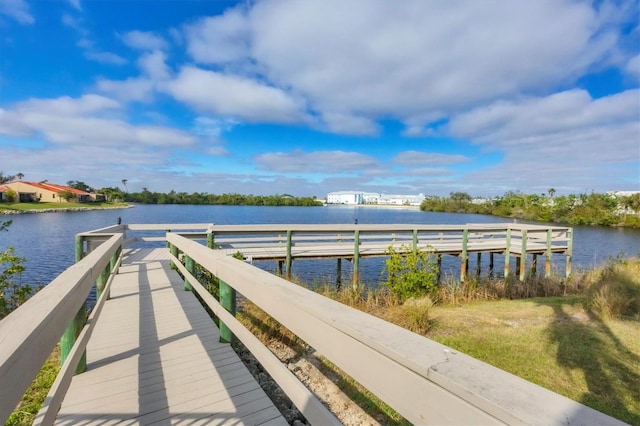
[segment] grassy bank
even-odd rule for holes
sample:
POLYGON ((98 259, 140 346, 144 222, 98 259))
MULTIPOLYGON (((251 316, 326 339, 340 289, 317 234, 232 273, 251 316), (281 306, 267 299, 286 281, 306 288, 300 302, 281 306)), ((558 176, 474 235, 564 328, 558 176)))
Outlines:
POLYGON ((5 210, 10 212, 14 211, 17 212, 34 211, 68 209, 94 209, 121 208, 129 206, 125 203, 112 203, 103 202, 87 203, 65 202, 61 203, 45 202, 39 202, 37 203, 0 203, 0 211, 5 210))

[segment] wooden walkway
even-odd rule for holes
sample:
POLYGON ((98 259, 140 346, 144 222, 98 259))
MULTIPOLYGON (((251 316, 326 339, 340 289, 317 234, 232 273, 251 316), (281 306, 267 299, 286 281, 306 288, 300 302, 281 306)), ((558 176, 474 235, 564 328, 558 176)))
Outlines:
POLYGON ((74 377, 55 422, 59 425, 104 425, 115 424, 132 425, 217 424, 286 425, 287 423, 229 345, 219 342, 219 331, 193 294, 185 290, 181 278, 169 268, 168 249, 132 249, 126 255, 112 286, 111 299, 107 301, 87 348, 87 371, 74 377))

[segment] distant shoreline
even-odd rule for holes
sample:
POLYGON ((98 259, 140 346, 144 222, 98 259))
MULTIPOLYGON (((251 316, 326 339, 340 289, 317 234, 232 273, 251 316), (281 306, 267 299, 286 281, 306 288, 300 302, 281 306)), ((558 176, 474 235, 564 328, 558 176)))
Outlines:
POLYGON ((40 209, 18 210, 13 210, 1 209, 0 214, 5 216, 12 215, 30 214, 47 213, 72 212, 92 211, 99 210, 111 210, 131 208, 135 206, 132 205, 128 205, 124 206, 100 207, 78 207, 60 208, 40 209))

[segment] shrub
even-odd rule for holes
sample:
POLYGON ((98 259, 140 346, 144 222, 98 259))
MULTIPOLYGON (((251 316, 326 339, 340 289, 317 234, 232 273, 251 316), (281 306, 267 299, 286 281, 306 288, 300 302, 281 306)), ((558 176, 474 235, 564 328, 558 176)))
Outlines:
POLYGON ((391 245, 385 253, 390 257, 386 260, 384 270, 387 274, 387 280, 383 283, 389 290, 393 299, 397 302, 402 303, 410 298, 420 298, 428 294, 437 290, 437 285, 438 271, 437 264, 428 251, 420 250, 410 250, 403 246, 399 253, 391 245))
POLYGON ((640 258, 628 259, 619 256, 610 260, 609 264, 602 270, 587 291, 585 303, 587 309, 604 319, 616 319, 624 317, 640 317, 640 258))
POLYGON ((425 296, 418 299, 414 298, 410 298, 404 303, 400 309, 404 320, 400 323, 408 329, 417 333, 424 334, 430 330, 432 325, 432 321, 429 316, 431 308, 435 305, 433 301, 429 296, 425 296))

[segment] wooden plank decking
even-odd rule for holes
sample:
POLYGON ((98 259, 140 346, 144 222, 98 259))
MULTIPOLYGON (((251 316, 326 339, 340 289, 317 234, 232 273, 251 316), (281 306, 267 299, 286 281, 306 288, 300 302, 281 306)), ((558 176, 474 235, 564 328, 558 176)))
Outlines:
POLYGON ((58 415, 56 425, 122 424, 126 425, 171 424, 227 424, 278 425, 287 423, 229 345, 220 343, 218 329, 191 292, 184 291, 182 280, 169 266, 167 249, 134 249, 128 252, 112 286, 111 298, 106 304, 87 348, 87 371, 74 377, 58 415))

